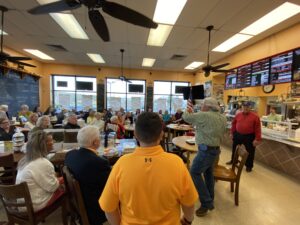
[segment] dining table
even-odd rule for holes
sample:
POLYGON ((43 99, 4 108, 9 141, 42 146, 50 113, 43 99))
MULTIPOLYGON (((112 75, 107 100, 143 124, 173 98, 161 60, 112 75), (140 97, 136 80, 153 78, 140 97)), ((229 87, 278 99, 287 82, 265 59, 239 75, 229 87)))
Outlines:
POLYGON ((172 139, 172 143, 176 146, 182 150, 186 151, 187 157, 187 167, 189 170, 190 166, 190 155, 198 152, 198 146, 195 144, 194 139, 196 137, 188 136, 177 136, 172 139))

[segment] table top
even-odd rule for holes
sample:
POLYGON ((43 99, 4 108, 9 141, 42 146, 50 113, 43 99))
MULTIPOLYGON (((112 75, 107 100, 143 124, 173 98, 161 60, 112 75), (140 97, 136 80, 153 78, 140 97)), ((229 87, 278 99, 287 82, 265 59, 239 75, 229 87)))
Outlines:
POLYGON ((193 127, 189 126, 191 125, 180 124, 182 125, 174 124, 169 124, 168 123, 167 128, 175 130, 184 131, 188 131, 193 130, 193 127))
POLYGON ((177 137, 176 137, 172 139, 172 143, 176 146, 177 146, 182 149, 185 150, 192 152, 197 152, 198 150, 197 146, 196 144, 190 145, 192 144, 188 144, 187 145, 186 140, 194 138, 195 137, 189 136, 179 136, 177 137))

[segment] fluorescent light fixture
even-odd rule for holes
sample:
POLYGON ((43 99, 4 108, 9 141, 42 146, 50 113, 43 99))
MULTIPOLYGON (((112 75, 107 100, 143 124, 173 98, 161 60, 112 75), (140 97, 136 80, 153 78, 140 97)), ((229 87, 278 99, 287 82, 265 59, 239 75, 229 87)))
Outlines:
POLYGON ((158 0, 157 2, 155 11, 153 19, 155 22, 160 23, 174 25, 176 22, 179 16, 187 1, 188 0, 158 0))
POLYGON ((226 52, 235 47, 248 40, 253 37, 252 35, 240 34, 235 34, 230 38, 213 49, 212 51, 219 52, 226 52))
POLYGON ((75 15, 70 14, 60 13, 50 13, 50 15, 61 27, 70 37, 78 39, 89 39, 87 35, 82 28, 74 16, 75 15))
POLYGON ((88 53, 87 54, 92 61, 96 63, 105 63, 105 62, 101 55, 100 54, 88 53))
POLYGON ((167 39, 173 27, 174 26, 159 24, 157 28, 155 29, 150 29, 149 35, 148 38, 147 45, 152 46, 163 46, 167 39))
POLYGON ((142 66, 147 67, 152 67, 156 60, 157 59, 149 58, 143 58, 142 66))
POLYGON ((195 61, 189 64, 189 65, 184 68, 185 69, 189 70, 193 70, 204 64, 204 62, 201 62, 195 61))
MULTIPOLYGON (((61 27, 70 37, 77 39, 89 39, 87 35, 78 22, 74 16, 70 11, 63 11, 66 13, 50 13, 50 15, 61 27)), ((48 4, 49 3, 55 2, 58 0, 37 0, 40 5, 48 4)))
MULTIPOLYGON (((3 35, 9 35, 4 31, 3 31, 3 35)), ((0 28, 0 33, 1 35, 2 31, 0 28)))
POLYGON ((35 55, 35 56, 44 60, 53 60, 55 59, 46 54, 38 50, 34 49, 25 49, 23 50, 33 55, 35 55))
POLYGON ((286 2, 281 5, 270 12, 253 23, 238 33, 240 33, 254 35, 256 35, 274 26, 291 17, 299 13, 300 11, 300 6, 289 2, 286 2))

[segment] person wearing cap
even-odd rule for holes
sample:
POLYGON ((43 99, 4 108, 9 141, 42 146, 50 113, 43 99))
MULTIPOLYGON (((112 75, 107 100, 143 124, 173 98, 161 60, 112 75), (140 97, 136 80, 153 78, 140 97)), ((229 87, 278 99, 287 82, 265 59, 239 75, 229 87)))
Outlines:
POLYGON ((182 117, 186 122, 190 123, 196 127, 196 143, 198 146, 198 152, 193 162, 190 172, 199 195, 201 206, 196 212, 196 216, 205 216, 209 210, 214 210, 214 181, 213 170, 214 164, 220 153, 220 144, 226 129, 226 117, 219 112, 220 108, 216 99, 210 97, 205 99, 201 107, 201 111, 194 114, 191 100, 188 101, 188 106, 182 117))
POLYGON ((246 171, 251 172, 253 167, 253 163, 255 154, 255 148, 261 141, 261 124, 259 116, 255 113, 251 111, 251 102, 247 101, 242 103, 242 113, 237 114, 233 120, 231 130, 231 135, 233 139, 232 153, 231 160, 225 164, 232 164, 235 152, 237 145, 243 144, 248 152, 249 154, 246 163, 246 171))

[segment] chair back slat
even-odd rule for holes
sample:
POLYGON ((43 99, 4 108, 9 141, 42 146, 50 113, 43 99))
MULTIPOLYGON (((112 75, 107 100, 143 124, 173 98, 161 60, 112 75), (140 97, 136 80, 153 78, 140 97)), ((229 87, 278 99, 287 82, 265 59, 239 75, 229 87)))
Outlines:
POLYGON ((233 168, 236 173, 236 174, 238 181, 241 175, 242 171, 242 170, 246 162, 247 158, 249 154, 246 150, 244 145, 238 145, 235 152, 233 163, 233 168))
POLYGON ((78 217, 79 216, 80 216, 82 225, 89 225, 89 223, 82 195, 79 183, 74 177, 68 168, 69 167, 64 166, 62 169, 62 171, 66 186, 70 202, 73 209, 74 210, 76 211, 78 217))
POLYGON ((77 135, 79 130, 77 129, 71 129, 67 130, 67 128, 64 133, 64 143, 76 143, 77 141, 77 135))
POLYGON ((34 218, 34 213, 31 198, 29 191, 28 186, 26 182, 25 182, 15 185, 0 185, 0 197, 4 207, 7 213, 8 217, 12 216, 17 217, 24 216, 22 217, 27 217, 29 221, 33 222, 34 218))

